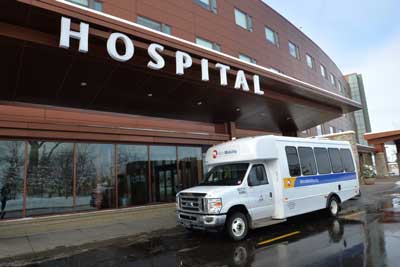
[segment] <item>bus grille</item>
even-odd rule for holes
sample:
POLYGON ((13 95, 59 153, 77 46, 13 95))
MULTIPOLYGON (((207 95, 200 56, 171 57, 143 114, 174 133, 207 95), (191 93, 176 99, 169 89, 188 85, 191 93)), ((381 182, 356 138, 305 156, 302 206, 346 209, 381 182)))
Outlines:
POLYGON ((207 194, 201 193, 180 193, 179 195, 180 205, 180 209, 183 211, 191 212, 196 213, 200 213, 205 211, 205 209, 204 196, 207 194))

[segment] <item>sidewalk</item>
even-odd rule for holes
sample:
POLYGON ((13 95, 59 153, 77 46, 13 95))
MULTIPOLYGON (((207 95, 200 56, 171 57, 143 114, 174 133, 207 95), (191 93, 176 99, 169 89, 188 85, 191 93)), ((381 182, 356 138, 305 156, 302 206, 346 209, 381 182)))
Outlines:
POLYGON ((132 236, 164 229, 170 229, 176 227, 175 208, 175 204, 159 205, 106 211, 94 213, 75 214, 11 221, 0 222, 0 260, 28 254, 36 254, 63 247, 73 247, 91 243, 109 240, 128 236, 132 236))

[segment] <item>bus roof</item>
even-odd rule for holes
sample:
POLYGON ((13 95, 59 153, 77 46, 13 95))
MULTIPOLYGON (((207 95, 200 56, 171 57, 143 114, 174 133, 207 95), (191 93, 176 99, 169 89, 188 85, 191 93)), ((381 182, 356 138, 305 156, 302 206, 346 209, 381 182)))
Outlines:
POLYGON ((312 145, 349 146, 349 142, 345 141, 335 141, 322 138, 305 138, 289 137, 269 135, 264 136, 246 137, 222 143, 214 146, 207 151, 206 158, 206 165, 214 165, 231 162, 239 162, 244 161, 276 159, 279 158, 279 155, 277 143, 283 142, 287 144, 293 143, 293 146, 309 144, 312 145))

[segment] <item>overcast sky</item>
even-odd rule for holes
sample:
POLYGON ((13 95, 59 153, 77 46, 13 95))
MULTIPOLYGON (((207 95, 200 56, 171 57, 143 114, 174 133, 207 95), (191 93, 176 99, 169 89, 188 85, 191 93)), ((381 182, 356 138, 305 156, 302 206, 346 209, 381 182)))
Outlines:
POLYGON ((383 131, 400 129, 400 82, 400 31, 400 0, 394 0, 302 0, 263 0, 299 28, 312 39, 326 52, 345 74, 356 72, 363 75, 372 127, 372 131, 383 131))

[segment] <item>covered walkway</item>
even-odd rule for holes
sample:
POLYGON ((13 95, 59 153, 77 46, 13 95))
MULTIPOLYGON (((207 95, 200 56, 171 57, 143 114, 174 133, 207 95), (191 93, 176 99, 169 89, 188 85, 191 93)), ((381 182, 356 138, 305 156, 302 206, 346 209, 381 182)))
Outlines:
POLYGON ((364 135, 364 137, 370 145, 374 145, 376 153, 376 160, 377 176, 389 176, 385 144, 396 144, 397 153, 396 151, 397 159, 397 163, 400 170, 400 130, 396 130, 394 131, 390 131, 374 133, 369 133, 364 135))

